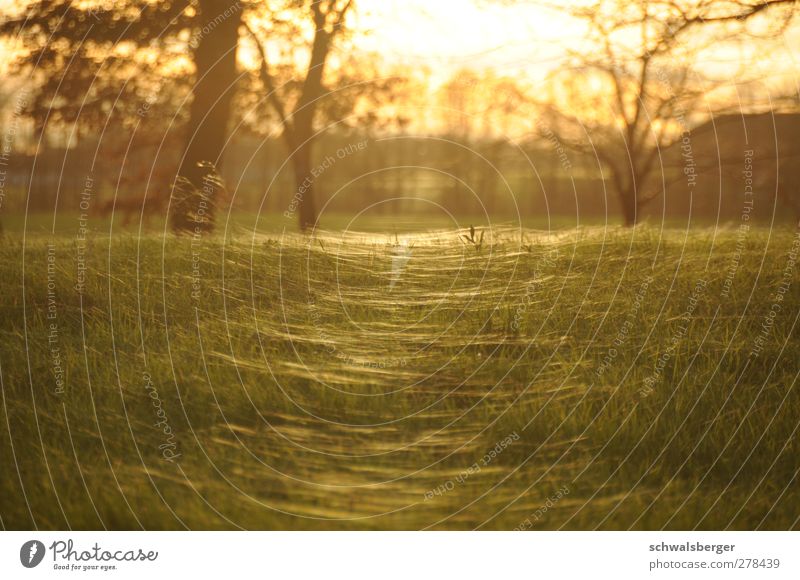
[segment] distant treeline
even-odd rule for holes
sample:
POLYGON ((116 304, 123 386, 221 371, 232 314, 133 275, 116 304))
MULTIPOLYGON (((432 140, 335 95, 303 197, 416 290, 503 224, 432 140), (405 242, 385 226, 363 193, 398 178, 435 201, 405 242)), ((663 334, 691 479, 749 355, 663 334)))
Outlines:
MULTIPOLYGON (((518 145, 499 138, 468 143, 452 137, 398 134, 379 137, 355 132, 344 134, 324 134, 318 137, 310 176, 322 211, 382 214, 488 215, 493 219, 552 215, 594 219, 619 215, 618 198, 600 162, 592 155, 571 150, 552 137, 543 136, 518 145)), ((644 210, 646 216, 674 218, 691 215, 703 221, 739 221, 747 213, 746 221, 800 220, 800 115, 794 114, 726 115, 695 128, 679 142, 662 152, 656 177, 641 185, 642 191, 654 198, 644 210)), ((96 207, 115 197, 154 199, 168 195, 180 160, 176 147, 126 141, 128 136, 104 136, 102 141, 85 137, 72 147, 51 146, 9 156, 5 169, 5 210, 44 211, 74 211, 89 192, 96 207)), ((226 148, 223 175, 235 209, 275 213, 287 212, 298 192, 291 166, 290 153, 279 138, 260 138, 250 135, 233 135, 226 148)))

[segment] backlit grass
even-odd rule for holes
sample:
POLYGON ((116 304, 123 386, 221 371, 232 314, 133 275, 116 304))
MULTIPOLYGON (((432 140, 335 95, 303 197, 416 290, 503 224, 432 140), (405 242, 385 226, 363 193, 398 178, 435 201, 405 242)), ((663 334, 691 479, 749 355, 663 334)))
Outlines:
POLYGON ((798 426, 800 422, 798 316, 800 312, 800 238, 791 230, 662 231, 646 226, 632 230, 599 228, 567 229, 556 234, 500 228, 488 231, 479 247, 454 230, 399 234, 319 233, 313 237, 243 232, 197 240, 152 234, 93 237, 84 246, 71 235, 6 235, 0 254, 3 295, 0 356, 2 382, 0 512, 4 528, 101 528, 458 529, 797 528, 800 514, 798 426), (82 293, 75 289, 85 266, 82 293))

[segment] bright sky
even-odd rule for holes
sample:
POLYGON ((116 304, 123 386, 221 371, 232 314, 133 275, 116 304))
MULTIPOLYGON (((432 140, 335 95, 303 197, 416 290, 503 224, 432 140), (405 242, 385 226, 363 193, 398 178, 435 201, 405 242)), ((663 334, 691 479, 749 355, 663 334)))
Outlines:
MULTIPOLYGON (((367 48, 378 51, 391 61, 427 66, 438 75, 447 76, 461 67, 494 68, 500 74, 520 74, 536 80, 559 63, 568 48, 580 48, 582 32, 581 24, 565 15, 542 7, 533 2, 504 2, 500 0, 360 0, 358 4, 357 25, 371 33, 360 43, 367 48)), ((772 46, 765 50, 763 43, 753 42, 736 49, 729 48, 706 56, 707 67, 718 70, 726 63, 741 64, 743 57, 770 76, 794 79, 800 69, 800 27, 797 22, 772 46)), ((563 4, 577 0, 560 0, 563 4)))
POLYGON ((501 73, 514 73, 524 68, 533 77, 536 70, 547 70, 564 55, 564 42, 574 41, 581 33, 580 25, 566 16, 526 3, 509 5, 489 0, 360 0, 357 19, 362 28, 372 31, 362 44, 383 54, 389 59, 413 65, 424 65, 436 71, 444 69, 451 71, 462 67, 495 68, 501 73))
MULTIPOLYGON (((390 62, 427 67, 433 74, 434 83, 442 81, 460 67, 493 68, 498 74, 523 77, 536 81, 561 61, 567 48, 580 48, 582 33, 581 24, 561 13, 544 8, 532 0, 515 2, 503 0, 357 0, 354 25, 360 30, 369 31, 357 41, 363 47, 381 54, 390 62)), ((764 51, 763 44, 755 42, 707 56, 708 67, 713 67, 721 61, 740 63, 744 59, 752 63, 752 68, 773 77, 783 77, 782 84, 795 85, 800 65, 800 19, 774 46, 764 51)), ((5 11, 20 0, 0 0, 0 16, 5 11)), ((552 0, 563 4, 586 0, 552 0)), ((6 59, 0 59, 0 71, 5 69, 6 59)))

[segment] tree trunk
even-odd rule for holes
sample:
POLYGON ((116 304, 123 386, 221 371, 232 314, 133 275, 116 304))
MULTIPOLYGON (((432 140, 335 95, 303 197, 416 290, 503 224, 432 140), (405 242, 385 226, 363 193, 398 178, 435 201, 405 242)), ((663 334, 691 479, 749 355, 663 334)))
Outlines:
POLYGON ((637 193, 634 186, 630 188, 620 191, 620 200, 625 227, 630 227, 635 226, 638 221, 638 210, 637 193))
POLYGON ((300 143, 294 152, 292 157, 296 186, 295 194, 296 196, 300 231, 315 227, 316 222, 316 212, 314 198, 314 177, 311 164, 311 141, 307 138, 303 140, 302 136, 296 142, 300 143))
POLYGON ((179 178, 175 188, 170 219, 173 229, 177 231, 210 231, 213 227, 215 199, 218 187, 209 176, 220 169, 226 137, 234 85, 236 78, 236 51, 238 43, 238 31, 241 21, 241 8, 238 3, 231 0, 199 0, 199 7, 201 24, 189 44, 196 44, 193 57, 196 71, 185 152, 178 173, 179 178))
POLYGON ((313 186, 314 177, 311 173, 311 158, 314 135, 314 120, 318 102, 324 95, 325 90, 322 82, 326 61, 330 47, 330 35, 324 30, 325 18, 319 10, 319 4, 313 3, 312 7, 316 28, 307 74, 303 84, 302 92, 293 116, 293 133, 291 137, 296 148, 293 153, 293 162, 298 192, 304 187, 298 203, 300 229, 305 230, 316 223, 316 215, 313 186))

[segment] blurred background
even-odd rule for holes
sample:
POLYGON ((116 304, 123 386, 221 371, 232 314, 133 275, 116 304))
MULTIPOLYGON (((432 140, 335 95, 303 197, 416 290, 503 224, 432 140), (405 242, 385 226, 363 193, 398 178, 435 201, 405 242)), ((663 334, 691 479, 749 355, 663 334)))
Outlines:
POLYGON ((118 227, 159 227, 168 222, 175 231, 189 231, 200 220, 206 230, 221 223, 274 228, 345 227, 361 220, 366 227, 443 226, 459 221, 522 223, 536 228, 598 223, 633 224, 644 219, 677 226, 740 222, 744 211, 754 222, 795 224, 800 218, 799 176, 800 114, 795 58, 800 44, 795 1, 661 0, 490 1, 269 0, 261 2, 218 0, 84 2, 3 0, 0 4, 1 75, 0 94, 0 221, 6 231, 35 227, 74 230, 76 215, 103 230, 113 215, 118 227))

